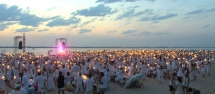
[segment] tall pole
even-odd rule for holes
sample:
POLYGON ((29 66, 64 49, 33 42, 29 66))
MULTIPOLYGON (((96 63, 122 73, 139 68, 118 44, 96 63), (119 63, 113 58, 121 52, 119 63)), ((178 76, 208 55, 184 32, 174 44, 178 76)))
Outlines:
POLYGON ((57 43, 58 39, 56 39, 55 46, 55 52, 57 56, 57 43))
POLYGON ((65 52, 67 55, 67 38, 65 38, 65 52))
POLYGON ((16 37, 14 37, 14 54, 16 54, 16 45, 17 47, 16 43, 17 45, 16 41, 16 37))
POLYGON ((23 33, 23 54, 25 51, 26 47, 25 46, 26 42, 25 33, 23 33))

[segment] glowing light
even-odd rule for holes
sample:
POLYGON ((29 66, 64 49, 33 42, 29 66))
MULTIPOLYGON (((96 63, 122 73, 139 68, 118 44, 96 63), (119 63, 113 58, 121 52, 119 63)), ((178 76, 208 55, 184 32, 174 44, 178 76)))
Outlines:
POLYGON ((64 51, 61 49, 58 51, 61 53, 64 51))
POLYGON ((87 79, 87 76, 86 75, 82 75, 82 76, 84 83, 87 79))
POLYGON ((62 46, 58 47, 61 49, 62 49, 62 46))

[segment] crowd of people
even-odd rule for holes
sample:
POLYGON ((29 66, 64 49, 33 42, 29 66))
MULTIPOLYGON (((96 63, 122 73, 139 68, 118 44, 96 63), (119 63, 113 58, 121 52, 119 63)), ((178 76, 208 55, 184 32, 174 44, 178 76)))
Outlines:
POLYGON ((202 75, 202 77, 210 76, 210 70, 211 64, 215 62, 215 51, 203 50, 115 50, 113 51, 104 50, 100 51, 75 51, 57 55, 50 55, 45 56, 27 52, 23 53, 10 54, 6 53, 1 53, 0 66, 0 86, 1 92, 5 90, 5 85, 11 88, 10 94, 32 94, 36 93, 41 94, 45 94, 45 92, 53 92, 56 87, 58 88, 58 94, 103 94, 112 88, 108 85, 112 81, 117 83, 121 86, 125 83, 126 79, 127 79, 134 75, 139 74, 143 74, 143 81, 146 79, 158 79, 158 83, 163 84, 164 77, 169 78, 170 80, 169 86, 171 94, 184 94, 182 93, 192 94, 192 90, 190 90, 189 86, 190 80, 197 80, 198 75, 202 75))

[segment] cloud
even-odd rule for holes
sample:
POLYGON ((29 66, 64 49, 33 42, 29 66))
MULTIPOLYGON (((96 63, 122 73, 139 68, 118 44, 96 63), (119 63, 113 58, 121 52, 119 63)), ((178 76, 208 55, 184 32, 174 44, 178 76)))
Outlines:
POLYGON ((82 20, 80 18, 74 17, 74 16, 68 19, 61 18, 60 16, 55 16, 57 17, 52 17, 52 21, 47 24, 47 26, 51 27, 58 26, 67 26, 71 24, 76 24, 80 22, 82 20))
POLYGON ((55 7, 51 7, 53 8, 49 8, 46 10, 50 11, 55 9, 55 7))
POLYGON ((187 13, 184 15, 186 15, 196 14, 201 13, 205 11, 202 9, 198 9, 200 10, 195 10, 187 13))
POLYGON ((210 25, 209 24, 202 27, 203 28, 208 28, 210 25))
POLYGON ((120 20, 124 18, 128 18, 132 17, 135 11, 136 10, 132 9, 120 15, 116 18, 116 20, 120 20))
POLYGON ((77 24, 72 27, 70 28, 77 28, 79 26, 77 24))
POLYGON ((111 31, 107 31, 106 33, 113 33, 117 31, 115 30, 111 31))
POLYGON ((123 0, 97 0, 96 3, 101 3, 99 2, 108 3, 121 2, 123 0))
POLYGON ((213 9, 206 9, 208 10, 201 9, 195 10, 187 13, 184 15, 191 15, 198 14, 206 12, 210 12, 215 11, 215 8, 211 8, 213 9))
POLYGON ((24 15, 20 16, 19 20, 20 18, 20 20, 19 24, 23 25, 36 27, 40 24, 42 24, 40 23, 48 20, 48 19, 38 17, 34 15, 28 14, 22 14, 24 15))
POLYGON ((151 23, 159 23, 159 21, 154 21, 151 23))
POLYGON ((30 32, 36 29, 30 28, 24 27, 26 28, 17 29, 16 32, 30 32))
POLYGON ((50 30, 48 29, 42 29, 38 30, 38 32, 42 32, 50 30))
POLYGON ((179 14, 165 14, 167 15, 163 16, 156 15, 152 17, 147 17, 149 16, 141 18, 140 21, 152 21, 163 20, 167 19, 172 18, 178 15, 179 14))
POLYGON ((154 32, 144 31, 137 36, 139 36, 148 35, 146 36, 150 35, 157 36, 162 35, 169 34, 169 32, 154 32))
POLYGON ((139 1, 141 0, 124 0, 127 2, 134 2, 139 1))
POLYGON ((141 7, 137 5, 135 6, 131 6, 126 9, 130 9, 128 10, 137 8, 141 7))
POLYGON ((15 22, 7 22, 3 23, 0 23, 0 31, 4 31, 6 29, 11 25, 16 24, 15 22))
POLYGON ((160 35, 164 35, 169 33, 167 32, 156 32, 158 33, 154 33, 153 35, 157 36, 160 35))
POLYGON ((135 8, 130 9, 129 7, 130 10, 126 11, 128 12, 125 12, 117 17, 116 20, 120 20, 124 18, 130 18, 139 16, 145 14, 153 14, 153 9, 146 9, 142 11, 140 11, 136 13, 135 12, 135 8))
POLYGON ((192 17, 184 17, 183 20, 187 20, 188 19, 192 17))
POLYGON ((146 35, 150 35, 154 33, 147 31, 143 31, 145 32, 143 32, 138 36, 146 35))
POLYGON ((89 21, 87 21, 80 25, 81 26, 83 26, 95 21, 97 18, 95 18, 89 21))
POLYGON ((131 34, 138 31, 136 30, 126 30, 128 31, 123 31, 122 34, 131 34))
POLYGON ((151 9, 146 9, 142 11, 140 11, 134 14, 134 16, 139 16, 145 14, 153 14, 153 11, 155 10, 151 9))
POLYGON ((41 22, 47 21, 48 19, 36 16, 37 15, 34 15, 27 13, 29 11, 22 12, 22 8, 21 10, 18 6, 10 6, 10 7, 5 4, 0 4, 0 22, 9 21, 16 21, 20 23, 18 24, 29 26, 34 26, 34 27, 38 26, 41 22))
POLYGON ((148 1, 155 2, 157 0, 145 0, 148 1))
POLYGON ((88 29, 81 29, 79 33, 80 34, 82 34, 87 33, 92 31, 88 29))
MULTIPOLYGON (((132 2, 141 1, 139 0, 97 0, 96 3, 103 3, 107 4, 110 3, 123 2, 132 2)), ((154 0, 146 0, 149 1, 156 1, 154 0)))
POLYGON ((77 10, 76 13, 76 15, 89 16, 106 16, 106 15, 115 13, 117 11, 112 11, 112 8, 108 6, 105 6, 102 4, 97 5, 99 6, 91 7, 88 9, 77 10))

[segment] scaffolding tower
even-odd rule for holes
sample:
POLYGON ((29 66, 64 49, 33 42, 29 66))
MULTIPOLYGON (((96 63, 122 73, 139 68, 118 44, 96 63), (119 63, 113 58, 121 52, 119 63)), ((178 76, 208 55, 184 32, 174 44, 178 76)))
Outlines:
POLYGON ((23 54, 25 52, 26 48, 26 40, 25 33, 23 33, 23 36, 18 36, 14 37, 14 54, 16 54, 17 53, 19 49, 18 44, 18 42, 22 40, 22 46, 23 54))
POLYGON ((58 54, 59 54, 58 47, 59 43, 65 42, 63 43, 65 43, 65 47, 64 52, 67 53, 67 38, 57 38, 55 41, 55 48, 56 46, 55 53, 58 54))

